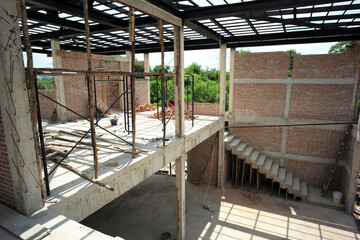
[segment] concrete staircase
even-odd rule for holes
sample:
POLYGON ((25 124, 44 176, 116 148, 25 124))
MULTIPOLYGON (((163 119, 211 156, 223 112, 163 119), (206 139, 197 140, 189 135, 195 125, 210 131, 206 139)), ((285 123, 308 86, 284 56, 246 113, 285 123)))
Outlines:
POLYGON ((286 189, 286 198, 288 194, 293 194, 293 198, 299 197, 305 200, 308 196, 308 186, 306 182, 302 181, 299 177, 295 175, 284 167, 280 167, 280 165, 264 154, 261 151, 254 149, 254 147, 249 144, 241 139, 232 135, 226 131, 224 140, 226 150, 231 151, 231 153, 237 157, 237 160, 243 160, 243 170, 241 186, 243 183, 245 164, 248 164, 250 167, 250 185, 251 187, 252 170, 255 169, 257 170, 257 189, 259 185, 259 174, 264 174, 266 178, 271 179, 272 181, 272 189, 274 183, 277 182, 279 183, 279 194, 281 189, 286 189))

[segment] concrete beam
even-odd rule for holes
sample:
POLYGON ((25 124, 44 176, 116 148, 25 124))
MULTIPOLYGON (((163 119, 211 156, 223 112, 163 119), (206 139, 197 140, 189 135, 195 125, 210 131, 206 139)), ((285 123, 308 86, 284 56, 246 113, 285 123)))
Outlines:
POLYGON ((111 0, 111 1, 123 4, 129 7, 132 7, 139 11, 154 17, 158 19, 161 19, 173 25, 178 27, 182 27, 182 19, 158 7, 144 0, 111 0))
POLYGON ((14 190, 15 206, 17 211, 23 214, 28 215, 41 208, 42 204, 41 189, 39 185, 40 181, 38 172, 33 129, 31 119, 28 94, 26 83, 19 29, 17 16, 19 16, 17 8, 17 1, 13 0, 4 0, 0 2, 0 30, 0 102, 2 118, 4 126, 5 140, 7 147, 10 170, 14 190))
MULTIPOLYGON (((66 106, 65 90, 64 85, 64 80, 63 76, 56 76, 54 77, 55 83, 55 87, 56 101, 66 106)), ((52 57, 53 63, 53 67, 56 68, 62 69, 62 61, 61 57, 56 54, 60 49, 60 44, 58 39, 52 39, 51 42, 52 57)), ((59 105, 55 106, 57 107, 58 120, 64 124, 67 120, 67 110, 59 105)))
MULTIPOLYGON (((149 57, 149 53, 144 53, 144 71, 145 73, 149 73, 150 72, 149 57)), ((151 98, 150 93, 151 95, 150 86, 150 77, 146 76, 148 77, 145 77, 145 79, 147 82, 147 87, 148 91, 147 96, 147 103, 150 104, 151 104, 151 98)))

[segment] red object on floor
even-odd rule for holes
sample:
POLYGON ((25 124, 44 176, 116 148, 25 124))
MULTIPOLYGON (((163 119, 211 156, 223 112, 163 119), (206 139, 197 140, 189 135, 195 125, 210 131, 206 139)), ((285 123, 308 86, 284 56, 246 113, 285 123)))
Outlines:
POLYGON ((175 107, 175 102, 173 100, 169 99, 168 102, 169 105, 173 107, 175 107))

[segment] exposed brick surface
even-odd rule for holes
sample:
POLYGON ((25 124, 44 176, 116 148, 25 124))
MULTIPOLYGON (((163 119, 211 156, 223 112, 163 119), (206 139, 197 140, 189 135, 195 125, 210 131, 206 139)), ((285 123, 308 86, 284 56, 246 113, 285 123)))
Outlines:
MULTIPOLYGON (((290 171, 294 173, 298 176, 304 181, 313 186, 321 188, 326 181, 328 175, 333 164, 328 164, 306 161, 302 161, 291 159, 284 159, 284 166, 290 171)), ((336 170, 328 190, 335 190, 339 191, 341 188, 341 181, 342 167, 338 167, 336 170)))
MULTIPOLYGON (((87 87, 85 83, 85 78, 81 76, 65 76, 64 79, 65 94, 66 102, 66 106, 84 116, 88 116, 89 114, 88 96, 87 87)), ((106 103, 106 98, 103 94, 103 87, 105 87, 108 94, 108 102, 109 106, 116 100, 119 95, 119 85, 117 84, 122 84, 122 82, 112 82, 105 86, 102 82, 96 82, 96 90, 97 98, 101 99, 106 103)), ((129 63, 125 62, 109 62, 98 60, 92 60, 93 69, 96 70, 114 71, 115 70, 125 71, 129 71, 129 63)), ((88 66, 87 63, 87 59, 82 58, 70 57, 62 57, 63 68, 69 69, 80 70, 86 70, 88 66)), ((79 118, 78 116, 68 111, 68 120, 73 120, 79 118)), ((120 101, 114 105, 113 109, 119 109, 120 105, 120 101)), ((100 80, 107 79, 108 78, 104 77, 95 77, 100 80)), ((111 79, 118 79, 123 77, 116 77, 112 76, 111 79)), ((141 91, 141 88, 138 89, 141 91)))
MULTIPOLYGON (((230 131, 231 133, 253 145, 256 148, 262 150, 275 151, 279 152, 281 148, 281 128, 231 128, 230 131)), ((241 126, 245 124, 237 124, 235 125, 231 125, 234 126, 241 126)))
POLYGON ((351 110, 350 112, 353 90, 353 85, 345 85, 313 84, 295 84, 292 85, 291 94, 290 110, 289 117, 292 118, 303 118, 336 121, 349 121, 351 116, 351 110))
POLYGON ((327 54, 305 55, 294 55, 294 61, 292 78, 300 79, 305 78, 317 78, 321 79, 328 78, 353 78, 355 74, 356 70, 356 58, 355 51, 352 47, 344 53, 340 54, 327 54))
POLYGON ((286 84, 246 84, 238 83, 234 85, 233 110, 235 114, 238 113, 250 115, 268 116, 281 117, 284 115, 284 111, 286 94, 286 84))
POLYGON ((345 132, 343 131, 328 130, 324 129, 302 128, 293 127, 288 129, 288 136, 286 148, 288 153, 325 158, 335 159, 337 157, 341 142, 342 142, 345 136, 345 132))
MULTIPOLYGON (((55 107, 55 103, 54 103, 48 99, 43 96, 39 94, 39 101, 40 105, 41 117, 44 119, 49 119, 51 116, 53 112, 55 107)), ((39 92, 43 94, 52 99, 56 100, 54 91, 50 90, 39 90, 39 92)))
MULTIPOLYGON (((197 115, 203 115, 218 116, 219 114, 219 103, 208 103, 194 102, 194 114, 197 115)), ((190 102, 185 102, 185 109, 189 111, 192 111, 192 103, 190 102)))
POLYGON ((4 204, 11 207, 15 207, 14 191, 12 177, 10 172, 10 168, 8 156, 7 148, 5 140, 4 125, 2 120, 1 111, 0 109, 0 203, 4 204))
MULTIPOLYGON (((356 55, 353 48, 342 54, 296 55, 294 61, 292 78, 287 78, 290 61, 289 52, 262 53, 235 53, 235 79, 247 79, 251 82, 251 79, 272 79, 272 83, 238 83, 234 83, 233 114, 251 115, 255 122, 262 116, 276 117, 285 121, 286 91, 287 84, 291 84, 289 111, 288 117, 294 119, 309 119, 331 121, 349 121, 351 116, 351 105, 353 90, 353 85, 343 83, 343 78, 356 78, 356 55), (310 79, 318 80, 312 84, 294 84, 292 79, 310 79), (337 84, 320 84, 322 79, 330 79, 338 78, 337 84), (277 79, 282 79, 285 83, 276 83, 277 79)), ((323 158, 335 159, 345 135, 344 131, 327 130, 315 128, 289 128, 287 138, 286 153, 323 158)), ((247 129, 230 129, 233 133, 242 138, 261 150, 280 152, 281 147, 281 129, 251 128, 247 129)), ((292 167, 295 173, 299 172, 310 184, 321 186, 328 175, 331 164, 327 164, 289 159, 287 165, 292 167)), ((337 180, 332 182, 330 187, 338 190, 343 183, 340 182, 342 171, 338 170, 336 175, 337 180)))
POLYGON ((288 78, 288 73, 290 61, 290 52, 277 52, 255 53, 242 53, 236 52, 235 57, 235 78, 252 79, 284 79, 288 78))
POLYGON ((149 86, 147 81, 139 81, 139 80, 135 82, 136 100, 136 106, 138 106, 144 104, 150 104, 148 100, 149 99, 148 96, 150 96, 150 90, 148 86, 149 86))
POLYGON ((217 185, 217 176, 218 154, 218 139, 217 134, 215 134, 191 150, 187 153, 188 171, 188 181, 195 183, 209 183, 213 185, 217 185))

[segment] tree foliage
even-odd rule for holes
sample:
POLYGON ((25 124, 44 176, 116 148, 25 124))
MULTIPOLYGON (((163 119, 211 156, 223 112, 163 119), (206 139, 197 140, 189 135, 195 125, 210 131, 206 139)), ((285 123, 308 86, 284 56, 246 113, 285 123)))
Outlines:
POLYGON ((329 53, 331 54, 336 53, 341 53, 345 52, 348 48, 348 47, 353 45, 354 43, 354 41, 341 41, 343 42, 339 42, 331 46, 328 52, 329 53))
POLYGON ((293 64, 294 56, 295 54, 300 55, 301 55, 301 53, 296 51, 295 49, 291 49, 290 52, 290 65, 288 73, 288 77, 292 77, 293 64))
MULTIPOLYGON (((194 102, 203 102, 214 103, 219 102, 219 71, 213 68, 208 68, 204 69, 201 65, 196 63, 193 63, 184 69, 184 75, 194 75, 194 102)), ((161 98, 161 77, 152 77, 150 85, 151 91, 151 103, 156 104, 157 100, 157 96, 161 98)), ((185 101, 192 101, 192 96, 193 90, 191 86, 191 79, 185 77, 185 101)), ((166 98, 169 99, 169 98, 174 99, 174 83, 172 78, 166 81, 167 85, 167 91, 166 98)), ((161 73, 161 67, 162 66, 158 65, 151 69, 150 68, 150 72, 155 73, 161 73)), ((165 73, 169 73, 173 71, 169 66, 165 66, 165 73)), ((227 90, 229 86, 228 80, 229 78, 229 73, 226 74, 227 84, 227 90)), ((161 99, 159 99, 158 104, 161 104, 161 99)), ((228 106, 228 100, 227 103, 228 106)))

